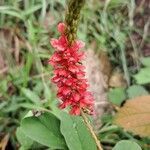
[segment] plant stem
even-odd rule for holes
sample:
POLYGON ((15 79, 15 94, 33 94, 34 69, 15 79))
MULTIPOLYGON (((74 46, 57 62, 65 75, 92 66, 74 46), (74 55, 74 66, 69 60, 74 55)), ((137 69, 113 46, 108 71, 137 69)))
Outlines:
POLYGON ((83 6, 84 6, 85 0, 69 0, 68 3, 68 5, 65 17, 65 22, 67 26, 66 33, 67 38, 70 44, 71 44, 76 40, 77 34, 77 30, 80 18, 80 13, 83 6))
POLYGON ((97 146, 98 150, 103 150, 102 146, 101 146, 100 142, 97 137, 93 129, 93 128, 89 122, 89 121, 86 115, 82 109, 81 111, 81 117, 82 117, 85 124, 89 130, 93 138, 94 139, 97 146))

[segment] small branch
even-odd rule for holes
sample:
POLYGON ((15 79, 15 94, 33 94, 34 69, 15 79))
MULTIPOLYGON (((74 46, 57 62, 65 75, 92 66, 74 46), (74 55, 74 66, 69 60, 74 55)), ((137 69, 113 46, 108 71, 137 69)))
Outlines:
POLYGON ((97 146, 98 150, 103 150, 102 146, 101 146, 100 142, 97 137, 93 129, 93 128, 89 122, 87 117, 83 110, 81 110, 81 115, 83 119, 85 124, 89 130, 93 138, 94 139, 97 146))

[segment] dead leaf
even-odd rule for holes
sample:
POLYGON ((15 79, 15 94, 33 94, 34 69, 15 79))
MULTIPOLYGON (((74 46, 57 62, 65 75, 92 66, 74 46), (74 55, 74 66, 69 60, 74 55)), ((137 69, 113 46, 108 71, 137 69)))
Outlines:
POLYGON ((0 73, 2 69, 3 70, 5 67, 5 61, 1 54, 1 50, 0 53, 0 73))
POLYGON ((6 67, 11 68, 15 66, 15 64, 12 53, 13 53, 13 46, 12 44, 14 36, 14 32, 10 29, 1 28, 0 31, 0 49, 1 61, 2 63, 2 60, 4 65, 0 68, 3 69, 6 67))
POLYGON ((132 132, 141 136, 150 136, 150 96, 141 96, 130 100, 127 100, 127 101, 123 107, 121 108, 120 109, 116 115, 114 123, 126 129, 127 130, 132 132))
POLYGON ((101 70, 104 75, 106 83, 107 81, 107 84, 110 77, 112 70, 112 65, 111 64, 107 53, 103 51, 101 51, 99 56, 100 60, 100 66, 101 70))
POLYGON ((19 64, 19 57, 20 49, 19 40, 17 36, 14 36, 14 45, 15 45, 14 49, 15 59, 18 64, 19 64))
POLYGON ((0 31, 0 74, 6 73, 9 69, 16 68, 16 66, 21 66, 21 65, 24 60, 24 59, 21 54, 20 51, 22 48, 26 48, 30 51, 31 51, 31 47, 30 46, 23 36, 22 37, 21 32, 18 28, 14 29, 6 28, 1 28, 0 31))
POLYGON ((6 134, 2 140, 0 142, 0 150, 5 150, 8 142, 9 140, 9 136, 10 138, 9 134, 6 134))
POLYGON ((118 87, 116 88, 121 87, 127 87, 127 83, 125 79, 124 80, 124 76, 120 71, 117 71, 113 72, 113 73, 109 80, 109 86, 112 87, 118 87))

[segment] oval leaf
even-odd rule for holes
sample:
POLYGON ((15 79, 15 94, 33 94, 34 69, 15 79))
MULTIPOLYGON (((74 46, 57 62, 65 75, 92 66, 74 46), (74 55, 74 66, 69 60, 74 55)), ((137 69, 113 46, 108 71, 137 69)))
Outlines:
POLYGON ((135 79, 137 84, 141 84, 141 85, 150 83, 150 67, 147 67, 143 68, 136 74, 134 76, 135 79))
POLYGON ((111 89, 108 93, 108 97, 109 101, 115 105, 120 106, 122 102, 126 99, 126 95, 125 90, 124 88, 114 88, 116 89, 111 89))
POLYGON ((144 66, 149 67, 150 67, 150 57, 144 57, 140 59, 142 60, 141 61, 144 66))
POLYGON ((30 149, 33 143, 33 140, 26 136, 22 131, 20 127, 18 127, 16 132, 16 136, 22 147, 26 150, 26 149, 30 149))
POLYGON ((28 89, 25 88, 21 88, 22 93, 32 102, 35 104, 40 105, 41 105, 40 99, 38 95, 37 95, 32 91, 28 89))
POLYGON ((115 123, 120 126, 124 128, 129 131, 131 131, 136 134, 139 134, 141 136, 150 136, 150 96, 142 96, 134 99, 128 100, 125 104, 118 112, 116 115, 115 119, 115 123))
POLYGON ((66 148, 64 139, 60 132, 60 122, 53 114, 49 113, 45 113, 38 117, 31 116, 33 117, 28 117, 23 119, 21 123, 21 129, 25 135, 26 135, 33 140, 39 143, 54 149, 61 149, 66 148))
POLYGON ((147 90, 146 92, 146 90, 143 86, 137 85, 133 85, 131 86, 127 89, 127 93, 129 98, 132 98, 140 96, 147 95, 149 94, 147 90))
POLYGON ((60 112, 62 113, 58 116, 60 116, 61 124, 61 131, 65 138, 67 145, 69 148, 69 150, 97 150, 96 145, 87 128, 84 124, 83 120, 78 116, 70 116, 69 114, 62 112, 64 113, 60 112))
POLYGON ((142 150, 140 146, 136 143, 132 141, 126 140, 122 140, 118 142, 112 150, 142 150))

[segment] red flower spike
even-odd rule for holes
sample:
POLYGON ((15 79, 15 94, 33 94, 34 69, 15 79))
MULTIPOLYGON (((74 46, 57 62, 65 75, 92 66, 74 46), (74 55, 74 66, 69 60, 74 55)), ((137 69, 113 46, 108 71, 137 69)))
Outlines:
POLYGON ((62 34, 64 34, 66 27, 67 26, 63 23, 59 23, 57 27, 58 32, 62 34))
POLYGON ((73 106, 70 112, 71 115, 80 115, 80 108, 77 106, 73 106))
POLYGON ((85 74, 84 69, 86 68, 82 65, 81 61, 85 56, 84 52, 80 52, 79 49, 83 48, 85 44, 81 40, 77 40, 70 46, 66 36, 65 35, 66 25, 63 23, 59 23, 57 27, 58 32, 62 35, 57 39, 52 39, 50 42, 53 48, 56 50, 52 56, 49 60, 49 64, 51 64, 54 68, 54 77, 52 78, 52 82, 56 84, 58 89, 57 96, 62 102, 59 106, 60 109, 63 109, 69 106, 70 106, 70 114, 75 115, 80 115, 80 112, 82 108, 88 110, 88 114, 93 114, 94 110, 93 111, 94 106, 94 102, 92 94, 87 90, 88 86, 87 80, 85 78, 85 74))

